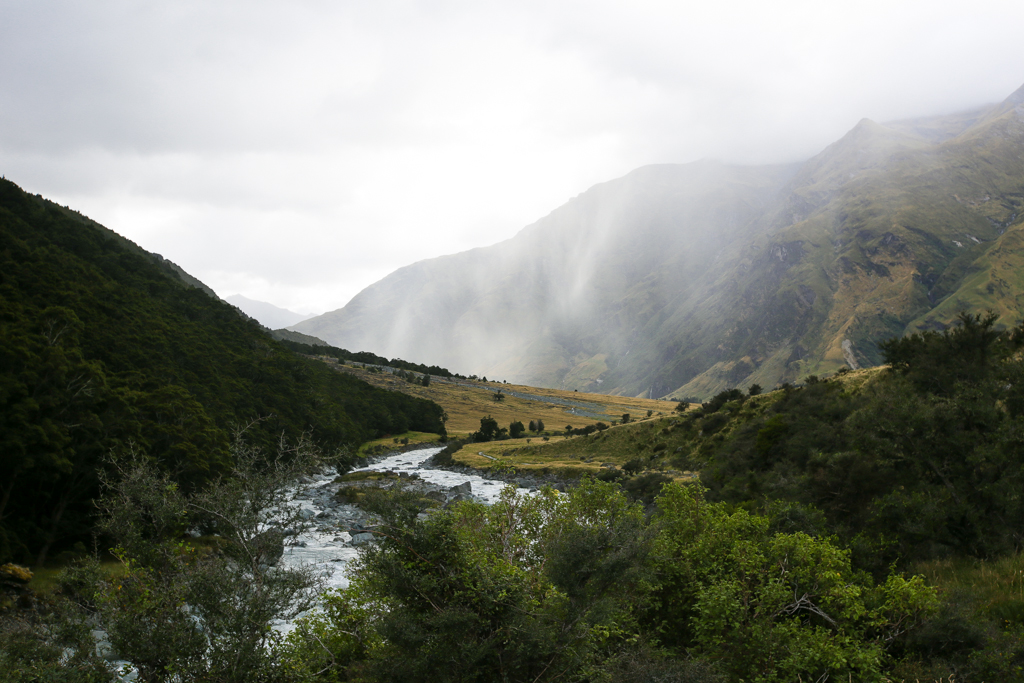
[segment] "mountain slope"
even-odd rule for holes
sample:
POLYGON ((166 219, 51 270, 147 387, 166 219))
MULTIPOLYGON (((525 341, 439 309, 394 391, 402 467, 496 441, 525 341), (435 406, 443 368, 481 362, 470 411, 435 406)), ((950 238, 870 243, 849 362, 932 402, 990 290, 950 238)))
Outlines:
POLYGON ((52 545, 87 537, 99 472, 109 454, 136 450, 156 459, 187 488, 219 473, 229 457, 233 430, 249 424, 248 441, 273 450, 281 437, 293 442, 306 433, 329 453, 390 432, 443 430, 439 405, 375 388, 289 352, 267 336, 259 326, 201 288, 179 268, 72 211, 26 193, 7 180, 0 181, 0 449, 4 473, 0 480, 0 561, 44 558, 52 545))
POLYGON ((881 125, 866 119, 811 160, 790 166, 740 167, 709 162, 647 167, 589 190, 502 244, 409 265, 359 293, 346 307, 292 327, 342 347, 373 348, 528 384, 648 396, 708 396, 727 386, 776 383, 849 365, 877 364, 877 341, 918 327, 948 324, 961 308, 986 305, 1002 312, 1008 325, 1022 318, 1013 272, 1024 191, 1024 87, 1002 103, 961 114, 881 125))

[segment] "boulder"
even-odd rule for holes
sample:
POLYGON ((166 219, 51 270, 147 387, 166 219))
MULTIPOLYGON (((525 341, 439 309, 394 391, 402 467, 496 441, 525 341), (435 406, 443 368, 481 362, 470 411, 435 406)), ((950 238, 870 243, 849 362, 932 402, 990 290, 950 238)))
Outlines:
POLYGON ((360 532, 362 533, 357 533, 352 536, 351 543, 352 545, 357 546, 372 542, 375 538, 374 534, 369 532, 360 532))
POLYGON ((466 501, 471 501, 475 499, 471 494, 461 493, 457 493, 448 500, 446 506, 456 503, 466 501))
POLYGON ((461 484, 454 486, 449 489, 449 493, 454 494, 468 494, 472 492, 472 486, 470 481, 466 481, 461 484))

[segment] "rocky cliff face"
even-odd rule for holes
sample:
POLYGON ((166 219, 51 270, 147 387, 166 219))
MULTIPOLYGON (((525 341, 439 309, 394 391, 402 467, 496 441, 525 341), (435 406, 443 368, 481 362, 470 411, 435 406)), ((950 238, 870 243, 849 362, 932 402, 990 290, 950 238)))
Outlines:
POLYGON ((535 385, 646 396, 706 396, 726 386, 768 385, 852 364, 877 364, 876 341, 909 330, 948 323, 963 308, 994 308, 1008 325, 1020 321, 1024 297, 1019 267, 1024 193, 1024 87, 1001 104, 961 114, 881 125, 866 119, 815 158, 795 165, 746 167, 707 162, 646 167, 588 190, 504 243, 406 266, 360 293, 346 307, 292 327, 335 344, 535 385))

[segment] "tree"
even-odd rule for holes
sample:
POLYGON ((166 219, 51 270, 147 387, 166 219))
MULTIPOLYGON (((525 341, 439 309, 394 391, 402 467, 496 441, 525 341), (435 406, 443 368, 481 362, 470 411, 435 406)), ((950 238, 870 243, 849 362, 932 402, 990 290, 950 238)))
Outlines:
POLYGON ((998 316, 990 311, 984 315, 964 312, 959 315, 954 326, 941 332, 928 330, 905 337, 892 338, 879 344, 883 358, 893 371, 908 377, 918 387, 936 395, 949 396, 958 384, 977 384, 990 376, 990 371, 999 351, 998 344, 1000 333, 993 328, 998 316))
POLYGON ((497 421, 489 415, 480 419, 480 429, 472 435, 474 441, 481 442, 485 442, 490 441, 499 437, 503 430, 499 429, 497 421))
POLYGON ((761 385, 755 383, 750 385, 748 389, 748 396, 756 396, 762 393, 762 389, 761 385))
POLYGON ((620 668, 619 654, 634 653, 637 635, 631 607, 645 594, 650 578, 647 560, 651 536, 641 507, 630 504, 614 484, 587 481, 562 496, 549 489, 534 497, 521 497, 507 486, 493 507, 468 502, 435 514, 420 523, 400 509, 375 509, 384 520, 380 543, 366 549, 354 566, 351 585, 328 599, 329 611, 301 622, 294 641, 307 643, 315 635, 326 647, 317 660, 299 665, 343 679, 422 682, 489 681, 544 682, 570 680, 611 680, 604 670, 620 668))
POLYGON ((631 418, 629 413, 625 413, 622 415, 621 422, 622 424, 626 424, 630 422, 631 418))
POLYGON ((429 374, 425 373, 424 373, 422 377, 422 381, 421 382, 422 386, 427 387, 431 386, 430 385, 431 379, 429 374))
POLYGON ((540 432, 544 431, 545 427, 544 423, 540 418, 535 421, 534 431, 539 434, 540 432))
POLYGON ((509 434, 511 438, 519 438, 526 430, 526 429, 521 421, 513 421, 509 427, 509 434))
POLYGON ((852 568, 849 553, 833 545, 830 540, 799 533, 772 533, 768 519, 706 501, 701 486, 668 484, 657 501, 660 532, 655 542, 656 565, 664 578, 655 599, 661 606, 657 627, 675 647, 695 648, 723 664, 731 680, 766 681, 789 680, 881 680, 887 650, 930 613, 938 605, 935 591, 924 584, 923 577, 906 578, 891 573, 881 585, 874 585, 869 576, 852 568))
POLYGON ((506 398, 504 394, 499 390, 494 394, 492 396, 492 400, 497 403, 502 402, 506 398))
POLYGON ((232 448, 233 472, 194 494, 184 494, 165 473, 160 472, 149 459, 133 451, 113 462, 115 477, 106 480, 107 492, 101 502, 103 530, 119 543, 113 552, 124 564, 124 572, 99 590, 98 607, 101 621, 119 655, 134 664, 142 681, 165 680, 170 675, 186 680, 203 679, 241 682, 266 679, 274 667, 273 651, 281 636, 269 627, 274 619, 290 619, 311 607, 321 582, 313 567, 276 567, 283 551, 284 527, 298 533, 310 525, 297 506, 290 505, 288 485, 319 462, 319 453, 304 439, 292 448, 284 443, 272 457, 245 442, 239 433, 232 448), (205 544, 186 540, 189 529, 206 531, 205 544))

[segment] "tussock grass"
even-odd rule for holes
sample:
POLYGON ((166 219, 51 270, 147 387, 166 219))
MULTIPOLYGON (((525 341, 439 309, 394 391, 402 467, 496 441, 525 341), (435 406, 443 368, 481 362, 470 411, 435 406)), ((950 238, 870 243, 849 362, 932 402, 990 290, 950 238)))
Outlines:
POLYGON ((451 436, 467 435, 479 429, 480 418, 489 415, 495 418, 500 426, 507 427, 512 421, 521 421, 525 424, 537 419, 542 420, 549 431, 556 430, 561 431, 568 424, 578 427, 621 419, 623 413, 629 413, 634 419, 644 416, 650 409, 654 416, 672 414, 676 402, 568 391, 492 382, 460 380, 456 382, 434 377, 427 388, 387 374, 371 373, 361 368, 332 364, 337 370, 355 375, 373 385, 432 400, 442 406, 448 415, 447 430, 451 436), (571 413, 567 406, 508 395, 509 391, 537 397, 552 398, 596 404, 598 417, 588 417, 571 413), (495 402, 493 398, 498 389, 506 396, 502 402, 495 402))
POLYGON ((956 591, 970 595, 978 601, 980 609, 992 617, 1006 621, 1024 624, 1024 555, 1019 554, 990 560, 982 560, 970 558, 954 558, 922 562, 915 567, 915 572, 924 575, 931 583, 947 593, 956 591))

